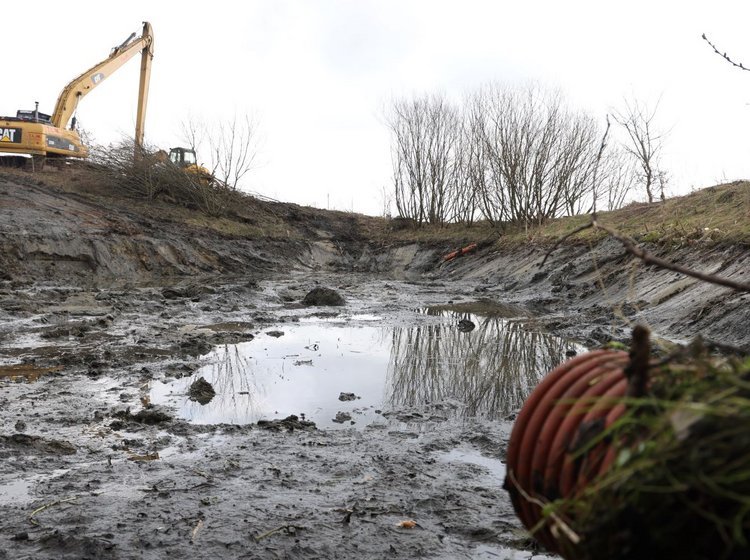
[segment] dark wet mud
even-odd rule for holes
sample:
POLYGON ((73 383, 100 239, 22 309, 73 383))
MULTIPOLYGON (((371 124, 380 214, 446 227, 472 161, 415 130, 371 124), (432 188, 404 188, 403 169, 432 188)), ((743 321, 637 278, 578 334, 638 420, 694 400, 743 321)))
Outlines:
POLYGON ((303 274, 282 278, 92 289, 26 285, 0 290, 0 419, 0 510, 4 530, 0 535, 0 558, 530 558, 539 558, 515 518, 502 484, 504 451, 514 411, 545 372, 583 345, 541 329, 526 306, 478 297, 473 285, 446 287, 439 282, 399 282, 347 275, 316 278, 344 295, 344 307, 305 306, 301 302, 315 285, 303 274))

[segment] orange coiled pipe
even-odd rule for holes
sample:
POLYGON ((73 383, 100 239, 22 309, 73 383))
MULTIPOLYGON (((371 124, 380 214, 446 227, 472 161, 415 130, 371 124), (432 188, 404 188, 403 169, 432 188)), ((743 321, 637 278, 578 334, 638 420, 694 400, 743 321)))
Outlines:
POLYGON ((527 399, 517 418, 512 431, 507 453, 507 471, 505 487, 510 494, 514 508, 523 524, 546 549, 552 552, 560 552, 555 538, 546 526, 541 525, 542 515, 540 504, 553 500, 572 496, 597 476, 608 469, 614 458, 609 445, 601 441, 582 456, 572 459, 570 451, 617 420, 625 410, 623 405, 615 402, 626 394, 628 385, 623 371, 628 362, 628 353, 614 350, 596 350, 585 353, 565 362, 550 372, 527 399))

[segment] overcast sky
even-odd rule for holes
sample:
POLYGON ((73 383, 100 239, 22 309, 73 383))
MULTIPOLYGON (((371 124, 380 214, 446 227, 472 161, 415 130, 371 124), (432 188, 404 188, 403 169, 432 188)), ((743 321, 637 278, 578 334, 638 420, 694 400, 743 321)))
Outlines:
MULTIPOLYGON (((661 98, 657 122, 668 134, 664 161, 671 177, 670 193, 681 194, 726 180, 750 178, 750 74, 729 66, 700 39, 703 32, 734 58, 750 66, 750 43, 747 39, 750 2, 633 1, 625 2, 582 1, 274 0, 156 2, 136 0, 116 3, 2 0, 3 74, 0 84, 0 114, 14 115, 17 108, 30 108, 39 100, 41 111, 51 113, 60 90, 71 79, 106 56, 146 19, 153 24, 156 45, 146 126, 147 142, 164 148, 184 144, 180 125, 189 119, 226 120, 236 115, 254 114, 260 124, 261 147, 257 167, 246 182, 246 189, 285 201, 379 215, 383 210, 383 190, 391 184, 389 136, 382 122, 382 109, 393 97, 440 91, 457 98, 491 80, 512 84, 533 81, 562 90, 570 102, 601 120, 628 95, 653 104, 661 98)), ((80 102, 78 120, 102 144, 133 134, 138 74, 137 57, 80 102)))

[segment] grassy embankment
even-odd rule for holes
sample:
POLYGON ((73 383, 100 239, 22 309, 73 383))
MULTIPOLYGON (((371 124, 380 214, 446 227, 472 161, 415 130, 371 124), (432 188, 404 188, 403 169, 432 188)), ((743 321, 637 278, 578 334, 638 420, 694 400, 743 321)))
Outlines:
MULTIPOLYGON (((491 242, 503 246, 530 243, 549 244, 590 221, 590 216, 584 215, 556 219, 542 225, 529 228, 510 226, 502 230, 481 222, 471 226, 457 225, 411 227, 394 220, 265 201, 242 195, 234 195, 223 214, 213 216, 160 195, 152 199, 121 192, 109 184, 105 175, 84 169, 66 171, 46 170, 35 175, 15 170, 2 170, 2 176, 20 183, 42 185, 107 206, 115 212, 123 210, 157 221, 163 221, 214 232, 227 237, 286 239, 309 239, 311 231, 327 229, 335 236, 386 243, 418 242, 428 244, 449 244, 457 247, 474 242, 491 242)), ((642 243, 655 243, 676 246, 698 242, 750 245, 750 182, 736 181, 731 183, 709 187, 690 194, 650 204, 634 203, 613 212, 600 212, 598 221, 642 243)), ((577 234, 573 239, 580 241, 594 241, 607 235, 604 231, 589 229, 577 234)))
MULTIPOLYGON (((750 246, 750 182, 738 181, 731 183, 709 187, 687 195, 668 199, 664 202, 646 203, 633 203, 619 210, 598 213, 598 222, 608 226, 643 243, 656 243, 674 246, 698 242, 711 243, 735 243, 750 246)), ((513 245, 530 242, 544 244, 551 243, 591 221, 590 214, 552 220, 545 224, 527 229, 520 227, 508 227, 504 233, 482 223, 469 227, 459 225, 403 230, 390 234, 398 239, 425 242, 451 240, 457 245, 493 238, 500 245, 513 245)), ((591 241, 603 238, 608 234, 600 230, 589 229, 579 233, 573 238, 582 241, 591 241)))

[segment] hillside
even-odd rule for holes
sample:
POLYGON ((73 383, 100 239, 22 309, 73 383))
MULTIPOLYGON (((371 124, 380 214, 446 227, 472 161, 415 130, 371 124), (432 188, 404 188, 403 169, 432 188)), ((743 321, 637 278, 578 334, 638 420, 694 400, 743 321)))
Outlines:
MULTIPOLYGON (((389 268, 391 259, 382 258, 382 253, 413 243, 441 252, 479 240, 482 249, 526 250, 530 247, 544 247, 588 221, 586 216, 559 219, 530 230, 513 229, 500 232, 486 225, 412 228, 397 221, 260 200, 248 197, 224 216, 216 217, 162 199, 148 200, 119 193, 85 170, 47 171, 35 175, 3 169, 0 173, 0 269, 5 279, 63 281, 68 277, 88 280, 125 279, 129 281, 203 273, 231 274, 250 269, 269 270, 299 265, 344 267, 389 268), (373 262, 367 262, 371 255, 381 255, 373 262)), ((618 211, 601 213, 598 220, 639 241, 672 250, 693 246, 698 250, 719 246, 750 247, 750 183, 736 182, 708 188, 656 204, 632 204, 618 211)), ((588 230, 569 240, 571 244, 595 242, 605 238, 605 233, 588 230)))

